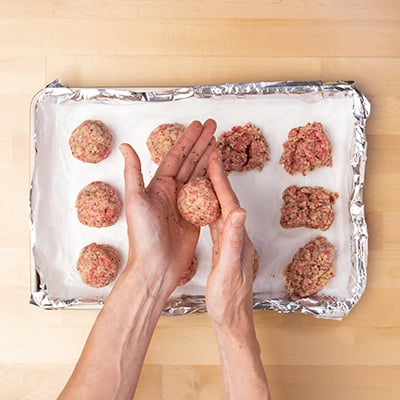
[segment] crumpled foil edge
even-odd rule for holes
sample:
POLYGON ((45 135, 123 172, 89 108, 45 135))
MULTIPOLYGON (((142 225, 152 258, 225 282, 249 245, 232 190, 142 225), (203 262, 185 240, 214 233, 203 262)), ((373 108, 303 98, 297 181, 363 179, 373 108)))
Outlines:
MULTIPOLYGON (((370 113, 370 102, 355 86, 354 81, 325 82, 321 81, 289 81, 233 83, 176 88, 134 88, 67 88, 59 80, 55 80, 33 98, 31 106, 31 127, 33 134, 31 148, 31 176, 33 169, 36 139, 33 124, 35 106, 46 97, 51 96, 61 102, 67 98, 72 101, 92 100, 103 104, 110 102, 153 102, 176 101, 192 97, 207 98, 217 96, 236 96, 282 94, 301 94, 313 92, 328 96, 336 92, 342 92, 352 97, 354 124, 354 150, 351 165, 353 172, 353 188, 349 202, 352 232, 351 239, 353 268, 349 283, 351 296, 344 299, 322 296, 314 296, 292 301, 284 299, 268 299, 266 293, 254 293, 253 298, 253 310, 270 310, 282 313, 295 313, 310 314, 317 318, 339 320, 348 315, 358 302, 365 291, 367 279, 368 233, 365 217, 363 198, 363 189, 365 173, 367 144, 365 132, 366 122, 370 113)), ((66 300, 49 297, 45 285, 41 284, 35 265, 34 254, 34 239, 31 235, 31 262, 32 266, 30 303, 46 309, 97 309, 102 307, 105 299, 99 298, 86 299, 81 298, 66 300)), ((162 314, 168 316, 203 313, 207 311, 204 296, 195 296, 186 295, 179 297, 170 297, 162 314)))

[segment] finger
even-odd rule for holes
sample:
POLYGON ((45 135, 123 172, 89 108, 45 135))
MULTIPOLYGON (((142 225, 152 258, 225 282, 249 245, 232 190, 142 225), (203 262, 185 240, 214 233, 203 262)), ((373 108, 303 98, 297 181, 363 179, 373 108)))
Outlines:
POLYGON ((212 137, 207 147, 202 156, 198 162, 191 175, 188 179, 189 181, 192 177, 205 176, 207 173, 208 165, 209 163, 209 159, 210 155, 214 152, 216 144, 216 141, 214 137, 212 137))
MULTIPOLYGON (((201 134, 194 143, 190 151, 187 156, 184 160, 176 176, 177 180, 182 183, 185 184, 193 174, 197 167, 199 163, 201 164, 197 170, 197 171, 201 171, 202 168, 207 168, 208 162, 208 157, 211 151, 209 146, 210 142, 213 138, 216 128, 216 123, 213 119, 209 119, 204 123, 201 134)), ((205 175, 204 171, 202 175, 205 175)))
POLYGON ((141 165, 140 160, 137 154, 131 146, 127 144, 123 144, 120 146, 120 150, 124 158, 124 172, 125 194, 125 200, 126 204, 132 204, 137 196, 143 194, 145 189, 144 184, 143 177, 141 171, 141 165))
POLYGON ((235 208, 228 216, 225 222, 224 227, 222 241, 220 248, 220 251, 218 267, 222 273, 231 273, 235 270, 241 269, 243 246, 245 238, 245 228, 246 210, 239 208, 235 208))
POLYGON ((209 224, 209 228, 211 237, 213 244, 214 245, 218 244, 220 235, 220 231, 221 233, 222 231, 223 222, 221 218, 209 224))
POLYGON ((221 207, 222 214, 224 219, 228 216, 231 211, 239 207, 239 202, 235 194, 225 173, 222 162, 218 157, 217 151, 216 150, 210 155, 208 173, 218 199, 220 203, 221 207))
POLYGON ((193 146, 201 135, 203 126, 199 121, 193 121, 185 130, 182 136, 178 140, 172 148, 166 155, 161 162, 159 167, 155 175, 158 176, 162 175, 163 176, 175 177, 181 168, 183 163, 190 152, 193 146))

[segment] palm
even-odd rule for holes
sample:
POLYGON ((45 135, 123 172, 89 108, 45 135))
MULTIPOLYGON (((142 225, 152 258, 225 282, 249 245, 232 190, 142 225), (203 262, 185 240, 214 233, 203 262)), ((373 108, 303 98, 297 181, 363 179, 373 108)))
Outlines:
POLYGON ((176 199, 179 189, 194 176, 204 175, 208 164, 208 156, 214 147, 213 135, 216 126, 214 121, 209 120, 202 126, 199 122, 195 122, 190 125, 177 143, 162 161, 156 173, 146 189, 144 185, 138 157, 131 147, 124 144, 125 162, 125 198, 130 250, 130 258, 139 259, 141 264, 148 264, 149 258, 158 260, 160 265, 165 269, 157 272, 168 276, 172 286, 177 284, 185 269, 189 265, 196 246, 199 234, 199 229, 186 221, 181 217, 176 205, 176 199))
POLYGON ((154 253, 154 249, 158 250, 159 256, 175 264, 176 268, 179 272, 181 276, 185 269, 190 263, 198 240, 200 229, 183 219, 178 210, 176 204, 176 194, 180 187, 179 183, 169 177, 158 177, 156 181, 151 183, 147 189, 145 195, 147 202, 146 207, 134 217, 136 221, 134 225, 139 228, 136 235, 137 239, 137 246, 146 246, 147 251, 154 253), (163 232, 162 236, 155 234, 157 232, 163 232))

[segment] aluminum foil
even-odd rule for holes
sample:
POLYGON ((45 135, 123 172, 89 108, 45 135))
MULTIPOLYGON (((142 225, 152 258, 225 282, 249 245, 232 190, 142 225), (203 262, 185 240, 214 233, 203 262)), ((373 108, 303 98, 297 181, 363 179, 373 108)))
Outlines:
MULTIPOLYGON (((354 146, 352 150, 351 165, 353 181, 349 200, 351 257, 351 271, 348 287, 349 297, 339 299, 333 296, 317 295, 295 301, 290 301, 283 298, 269 298, 268 294, 260 291, 254 293, 253 309, 264 310, 272 310, 283 313, 295 313, 311 314, 318 318, 340 319, 347 315, 358 302, 366 287, 368 246, 368 235, 364 212, 363 191, 367 146, 365 132, 366 122, 370 112, 370 104, 364 95, 359 92, 352 81, 326 82, 317 81, 307 82, 265 82, 235 83, 177 88, 70 88, 63 86, 59 80, 53 82, 35 96, 32 102, 32 110, 31 129, 32 133, 31 150, 31 178, 34 173, 37 139, 35 123, 37 105, 50 96, 56 104, 66 100, 75 102, 88 101, 101 104, 123 104, 139 102, 173 102, 193 98, 205 99, 220 97, 242 97, 256 95, 269 96, 277 94, 291 96, 306 94, 315 94, 326 99, 339 93, 351 98, 353 123, 353 140, 354 146)), ((36 240, 34 228, 36 222, 32 217, 32 200, 31 204, 31 240, 32 256, 31 303, 47 309, 70 308, 100 308, 104 301, 104 297, 79 297, 66 300, 49 295, 48 288, 41 278, 40 270, 35 255, 36 240)), ((164 310, 163 315, 177 315, 206 312, 205 296, 193 295, 181 295, 170 298, 164 310)))

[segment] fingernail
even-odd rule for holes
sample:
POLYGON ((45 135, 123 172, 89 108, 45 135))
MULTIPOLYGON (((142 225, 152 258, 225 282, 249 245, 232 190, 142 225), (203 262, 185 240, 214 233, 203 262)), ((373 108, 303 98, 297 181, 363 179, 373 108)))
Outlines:
POLYGON ((232 216, 231 222, 233 226, 238 227, 240 227, 244 224, 246 216, 246 212, 240 211, 242 212, 237 212, 234 214, 232 216))

